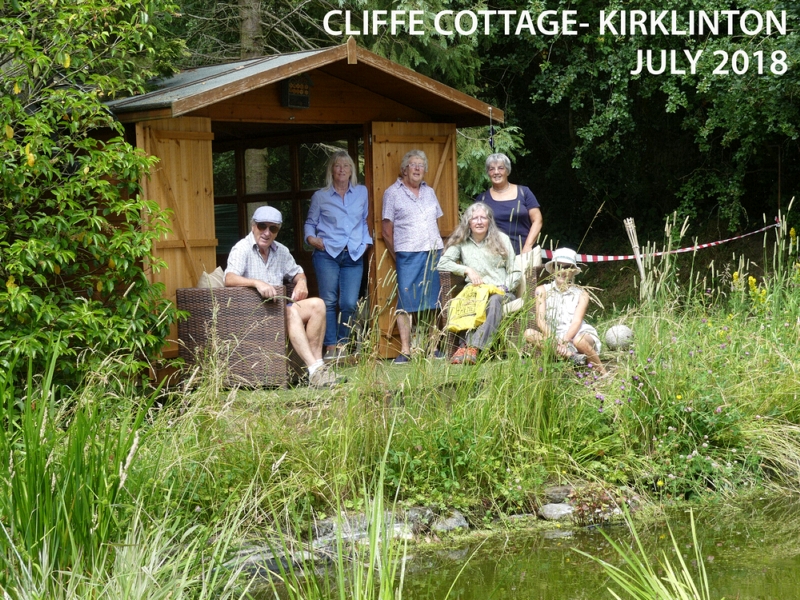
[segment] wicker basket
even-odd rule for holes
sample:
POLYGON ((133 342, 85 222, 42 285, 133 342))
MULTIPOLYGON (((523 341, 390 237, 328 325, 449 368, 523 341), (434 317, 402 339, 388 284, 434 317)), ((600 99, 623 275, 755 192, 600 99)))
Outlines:
POLYGON ((211 364, 225 371, 228 385, 236 384, 251 387, 284 387, 289 384, 294 372, 287 350, 285 322, 286 291, 283 286, 276 286, 278 297, 265 301, 254 288, 185 288, 176 290, 177 307, 190 313, 189 319, 178 324, 179 354, 188 364, 211 364))

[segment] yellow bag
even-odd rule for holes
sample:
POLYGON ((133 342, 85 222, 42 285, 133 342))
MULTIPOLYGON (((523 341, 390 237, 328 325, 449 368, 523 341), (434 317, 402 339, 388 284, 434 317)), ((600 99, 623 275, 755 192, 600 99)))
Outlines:
POLYGON ((482 284, 480 285, 468 285, 451 301, 448 310, 448 321, 446 327, 448 331, 455 332, 474 329, 484 323, 486 318, 486 310, 491 294, 497 294, 504 295, 505 291, 491 284, 482 284))

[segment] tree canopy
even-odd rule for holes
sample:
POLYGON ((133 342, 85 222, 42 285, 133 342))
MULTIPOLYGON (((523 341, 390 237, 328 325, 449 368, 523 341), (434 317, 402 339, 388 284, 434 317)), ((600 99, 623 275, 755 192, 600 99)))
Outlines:
MULTIPOLYGON (((800 77, 796 63, 799 45, 797 4, 759 0, 731 1, 647 0, 624 3, 613 0, 583 0, 567 3, 549 0, 534 3, 537 10, 573 8, 589 26, 582 35, 493 37, 485 41, 484 50, 491 59, 483 61, 481 80, 508 112, 509 122, 520 126, 530 151, 518 170, 541 198, 546 221, 545 231, 555 238, 580 240, 599 206, 605 203, 599 231, 608 230, 602 224, 619 226, 620 219, 630 216, 659 230, 664 216, 676 210, 700 223, 717 220, 721 229, 735 229, 760 221, 763 211, 774 217, 779 206, 785 208, 800 183, 800 146, 798 142, 800 77), (673 10, 686 31, 690 12, 731 10, 786 13, 786 32, 762 30, 758 35, 747 35, 736 18, 731 32, 723 26, 717 35, 697 31, 692 35, 667 35, 657 28, 646 35, 621 34, 619 13, 636 9, 649 16, 673 10), (663 50, 668 61, 663 74, 635 73, 639 51, 652 50, 658 68, 663 50), (617 35, 608 29, 601 34, 599 15, 617 11, 617 35), (695 74, 689 67, 687 52, 699 57, 695 74), (676 72, 669 62, 675 52, 676 72)), ((515 2, 501 2, 497 9, 522 10, 531 6, 515 2)))

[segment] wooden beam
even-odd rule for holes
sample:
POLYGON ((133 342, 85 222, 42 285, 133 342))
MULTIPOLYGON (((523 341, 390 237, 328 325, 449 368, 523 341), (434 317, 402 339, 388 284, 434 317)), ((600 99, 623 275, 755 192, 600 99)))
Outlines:
POLYGON ((358 52, 357 45, 354 37, 350 36, 347 41, 347 63, 351 65, 353 64, 357 64, 358 60, 357 54, 358 52))
POLYGON ((454 134, 446 136, 446 141, 432 186, 434 190, 437 189, 443 170, 445 164, 450 157, 450 151, 453 141, 454 134))
POLYGON ((214 247, 218 246, 218 239, 206 239, 188 240, 181 239, 177 240, 164 240, 155 242, 155 248, 160 249, 182 248, 191 247, 214 247))
POLYGON ((207 140, 214 141, 214 133, 210 132, 183 131, 173 130, 151 130, 157 140, 174 139, 197 140, 207 140))
POLYGON ((173 117, 172 108, 162 108, 160 109, 155 109, 127 112, 114 113, 116 118, 122 123, 136 123, 151 120, 155 120, 169 118, 173 117))
POLYGON ((450 138, 449 136, 435 136, 413 135, 376 135, 374 139, 374 143, 402 143, 419 144, 432 143, 443 144, 448 142, 450 138))

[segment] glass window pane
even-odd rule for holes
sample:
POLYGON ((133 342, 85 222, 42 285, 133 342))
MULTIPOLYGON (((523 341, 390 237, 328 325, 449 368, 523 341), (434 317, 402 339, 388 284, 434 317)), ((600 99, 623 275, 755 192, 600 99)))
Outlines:
POLYGON ((357 145, 358 151, 357 149, 358 155, 356 162, 356 165, 358 169, 358 181, 362 183, 365 181, 364 166, 364 148, 363 139, 359 138, 357 145))
POLYGON ((308 190, 316 190, 322 188, 325 184, 326 174, 325 170, 329 156, 338 150, 342 149, 346 150, 347 146, 346 142, 335 142, 331 144, 301 144, 298 149, 298 153, 301 182, 301 189, 308 190))
POLYGON ((218 197, 236 195, 235 155, 235 151, 231 151, 213 154, 213 176, 214 194, 218 197))
POLYGON ((292 209, 292 201, 276 201, 271 203, 263 202, 252 202, 247 204, 248 224, 249 229, 253 214, 258 207, 267 205, 272 206, 280 211, 282 216, 283 222, 277 237, 277 241, 286 246, 293 254, 296 250, 295 243, 295 224, 294 213, 292 209))
POLYGON ((249 149, 245 151, 245 166, 246 194, 252 194, 270 192, 287 191, 291 190, 291 168, 289 146, 282 146, 277 148, 249 149))
MULTIPOLYGON (((303 226, 307 217, 311 202, 311 199, 303 199, 301 202, 301 214, 303 218, 303 226)), ((305 238, 304 234, 302 244, 304 251, 310 253, 315 249, 308 244, 305 238)))
POLYGON ((214 205, 215 221, 215 234, 218 241, 218 245, 216 251, 217 254, 225 254, 229 253, 234 244, 243 237, 239 230, 238 211, 237 205, 233 204, 214 205))

